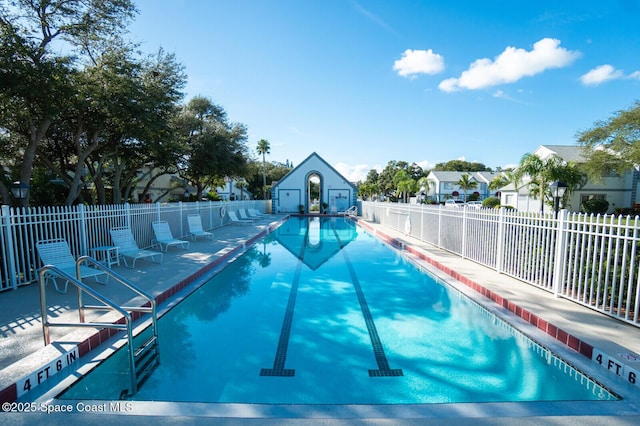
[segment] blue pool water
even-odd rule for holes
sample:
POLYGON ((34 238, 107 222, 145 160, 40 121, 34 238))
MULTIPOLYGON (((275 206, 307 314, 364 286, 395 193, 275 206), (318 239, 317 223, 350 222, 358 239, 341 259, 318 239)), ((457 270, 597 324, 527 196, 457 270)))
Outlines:
MULTIPOLYGON (((452 288, 424 272, 384 244, 343 218, 291 218, 159 319, 160 365, 134 396, 133 400, 294 404, 394 404, 515 401, 610 400, 614 396, 452 288)), ((62 399, 117 399, 128 386, 127 357, 119 353, 111 357, 62 395, 62 399)))

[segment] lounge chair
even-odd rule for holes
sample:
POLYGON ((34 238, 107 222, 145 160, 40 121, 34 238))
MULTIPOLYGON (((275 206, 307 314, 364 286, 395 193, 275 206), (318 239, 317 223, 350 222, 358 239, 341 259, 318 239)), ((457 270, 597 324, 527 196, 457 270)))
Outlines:
POLYGON ((167 251, 170 246, 180 246, 185 249, 188 249, 190 243, 187 241, 174 238, 169 227, 168 222, 164 221, 157 221, 152 223, 152 228, 156 238, 152 240, 152 246, 157 245, 160 247, 161 251, 167 251))
POLYGON ((253 222, 254 221, 250 220, 239 219, 235 213, 236 212, 230 211, 228 211, 227 214, 232 223, 239 224, 252 224, 253 222))
POLYGON ((110 229, 111 237, 115 246, 119 247, 119 255, 123 260, 126 266, 133 268, 137 259, 150 257, 152 261, 156 261, 154 259, 160 257, 158 263, 162 262, 163 253, 159 252, 139 249, 131 231, 130 227, 118 227, 110 229), (133 261, 130 267, 127 261, 127 258, 132 259, 133 261))
MULTIPOLYGON (((76 278, 76 260, 71 252, 68 244, 65 239, 51 239, 49 240, 42 240, 37 242, 36 246, 39 257, 43 265, 51 265, 76 278)), ((81 282, 83 277, 92 277, 101 284, 106 284, 108 277, 104 271, 88 266, 80 265, 80 277, 77 277, 81 282), (105 275, 105 282, 100 281, 98 277, 105 275)), ((61 293, 66 293, 68 288, 69 280, 65 280, 64 290, 61 290, 58 285, 57 280, 61 276, 50 270, 45 273, 45 280, 49 280, 53 282, 56 290, 61 293)))
POLYGON ((199 237, 205 237, 213 240, 213 236, 214 236, 212 232, 208 232, 203 230, 201 218, 199 214, 192 214, 187 216, 187 220, 189 231, 188 235, 190 235, 194 241, 199 237))
POLYGON ((243 208, 238 209, 238 211, 240 218, 240 220, 245 220, 250 221, 252 222, 256 220, 255 218, 250 218, 243 208))
POLYGON ((257 209, 253 209, 249 208, 248 210, 247 208, 247 212, 250 217, 257 218, 264 216, 264 214, 260 213, 257 209))

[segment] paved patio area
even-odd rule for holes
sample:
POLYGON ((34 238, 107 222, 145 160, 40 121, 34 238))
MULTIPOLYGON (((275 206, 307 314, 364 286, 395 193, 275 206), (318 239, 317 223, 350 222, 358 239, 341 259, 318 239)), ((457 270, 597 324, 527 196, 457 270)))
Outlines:
MULTIPOLYGON (((546 292, 398 233, 374 224, 365 224, 370 230, 412 248, 423 259, 431 259, 439 267, 438 274, 446 280, 451 280, 450 271, 454 271, 465 281, 481 283, 485 288, 543 319, 596 349, 612 357, 621 356, 640 370, 640 362, 634 364, 634 357, 640 358, 640 329, 563 299, 559 299, 546 292)), ((64 351, 67 344, 73 344, 66 329, 52 329, 52 341, 59 341, 44 349, 40 317, 39 290, 37 285, 31 285, 0 294, 0 390, 29 374, 48 357, 57 351, 64 351)), ((235 248, 240 247, 284 217, 276 215, 269 215, 250 225, 229 225, 213 230, 215 237, 213 241, 201 239, 191 243, 189 249, 169 248, 161 265, 143 260, 137 262, 134 269, 122 265, 113 267, 115 271, 155 296, 160 294, 235 248)), ((47 287, 47 300, 50 314, 55 321, 75 321, 77 317, 76 293, 70 286, 68 294, 57 293, 52 287, 47 287)), ((632 405, 631 412, 626 411, 614 416, 596 417, 555 417, 544 418, 554 424, 640 424, 640 407, 632 405)), ((89 281, 94 288, 118 303, 125 303, 134 296, 130 291, 112 284, 102 285, 89 281)), ((0 413, 0 416, 10 424, 32 424, 32 415, 0 413)), ((474 424, 512 424, 507 416, 493 416, 494 422, 486 422, 487 418, 475 419, 474 424)), ((96 423, 107 424, 121 415, 94 415, 96 423)), ((397 424, 391 419, 372 419, 366 424, 397 424)), ((46 418, 50 424, 64 424, 64 417, 52 416, 46 418)), ((171 424, 179 424, 188 419, 184 414, 173 417, 171 424)), ((593 363, 592 370, 600 374, 614 375, 593 363)), ((452 424, 443 419, 443 423, 423 418, 421 424, 452 424)), ((345 424, 334 418, 321 424, 345 424)), ((82 417, 83 423, 92 423, 92 416, 82 417)), ((240 424, 231 419, 224 419, 224 424, 240 424)), ((298 424, 318 424, 310 420, 302 422, 298 419, 298 424)), ((263 419, 269 424, 284 424, 277 421, 263 419)), ((527 420, 538 419, 534 424, 543 424, 535 415, 527 420)), ((402 424, 418 424, 409 422, 409 418, 404 418, 402 424)), ((529 424, 520 417, 517 424, 529 424)), ((459 417, 454 424, 472 424, 462 422, 459 417)), ((133 416, 137 420, 144 421, 144 416, 133 416)), ((241 424, 251 419, 237 419, 241 424)), ((575 357, 583 357, 576 352, 575 357)))

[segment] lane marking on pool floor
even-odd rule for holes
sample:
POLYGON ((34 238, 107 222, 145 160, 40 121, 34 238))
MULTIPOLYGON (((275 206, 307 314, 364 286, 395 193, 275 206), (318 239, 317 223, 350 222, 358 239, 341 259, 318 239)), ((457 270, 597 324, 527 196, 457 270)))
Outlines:
POLYGON ((369 335, 375 358, 378 365, 378 370, 369 370, 369 377, 382 377, 403 376, 403 369, 391 369, 383 347, 365 296, 356 273, 345 250, 342 250, 343 254, 361 309, 369 335))

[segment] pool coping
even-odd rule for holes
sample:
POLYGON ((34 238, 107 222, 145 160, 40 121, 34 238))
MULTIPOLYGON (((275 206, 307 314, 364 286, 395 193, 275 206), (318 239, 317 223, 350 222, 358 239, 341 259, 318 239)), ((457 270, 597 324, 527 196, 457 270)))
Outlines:
POLYGON ((605 349, 595 347, 591 344, 535 314, 473 280, 432 258, 415 246, 406 243, 374 227, 362 219, 356 218, 356 222, 375 236, 393 247, 406 252, 433 266, 447 275, 503 308, 557 341, 561 344, 592 362, 597 366, 620 377, 640 391, 640 370, 624 362, 621 357, 608 353, 605 349))
MULTIPOLYGON (((389 245, 413 255, 437 269, 530 324, 581 356, 591 360, 598 349, 534 314, 430 257, 419 249, 372 226, 360 218, 352 218, 361 227, 389 245)), ((208 274, 211 270, 232 259, 282 224, 287 219, 285 217, 247 240, 241 245, 230 248, 227 252, 207 265, 158 295, 156 299, 159 304, 167 301, 191 284, 208 274)), ((240 404, 229 404, 217 403, 215 412, 222 416, 226 416, 230 410, 238 414, 247 406, 254 407, 253 413, 259 417, 282 416, 287 419, 294 412, 305 411, 303 406, 297 408, 284 405, 240 404), (261 408, 255 411, 255 405, 261 408)), ((154 413, 154 415, 185 415, 185 413, 175 414, 176 406, 179 412, 187 406, 198 406, 199 403, 171 403, 155 405, 159 403, 135 402, 133 411, 127 414, 140 415, 150 412, 146 409, 151 403, 155 407, 168 407, 167 404, 173 404, 174 408, 167 408, 165 413, 154 413)), ((101 330, 77 345, 81 358, 114 336, 107 330, 101 330)), ((403 412, 407 409, 422 418, 424 416, 431 417, 434 412, 448 413, 447 404, 436 407, 424 407, 424 404, 410 404, 401 406, 403 412)), ((334 414, 343 411, 345 407, 332 406, 319 409, 314 405, 317 415, 334 417, 334 414)), ((400 407, 377 405, 376 410, 388 413, 388 418, 406 418, 405 415, 395 413, 400 407)), ((624 415, 637 414, 637 412, 629 412, 626 403, 623 407, 604 410, 606 415, 624 415)), ((17 400, 17 394, 13 400, 5 399, 14 395, 16 383, 0 391, 1 402, 17 400)), ((481 404, 485 407, 494 406, 507 411, 519 405, 518 403, 498 403, 496 404, 481 404)), ((578 404, 578 406, 584 405, 584 410, 573 411, 568 415, 582 415, 592 412, 589 404, 578 404)), ((530 406, 526 411, 530 415, 543 415, 545 411, 532 410, 530 406)), ((357 412, 364 412, 370 411, 365 406, 357 406, 357 412)), ((250 413, 239 417, 254 417, 250 413)), ((602 409, 592 414, 603 414, 602 409)), ((455 404, 459 406, 466 404, 455 404)))
MULTIPOLYGON (((59 371, 81 360, 86 360, 86 355, 97 349, 103 349, 101 346, 120 334, 120 330, 109 328, 105 328, 97 331, 89 329, 76 330, 66 335, 62 338, 65 343, 48 345, 33 355, 39 363, 38 367, 30 373, 8 385, 0 391, 0 403, 13 402, 23 397, 43 385, 59 371), (25 379, 36 384, 24 393, 18 391, 20 385, 25 383, 25 379)), ((158 307, 195 282, 200 280, 213 270, 231 260, 240 253, 252 246, 260 239, 272 232, 284 222, 288 216, 286 216, 269 225, 237 246, 231 247, 208 264, 184 278, 177 283, 156 296, 155 300, 158 307)), ((100 317, 101 322, 107 322, 115 324, 126 322, 121 315, 110 312, 100 317)), ((134 329, 138 326, 139 320, 146 315, 140 312, 130 312, 134 329)), ((149 306, 148 302, 140 306, 149 306)))

